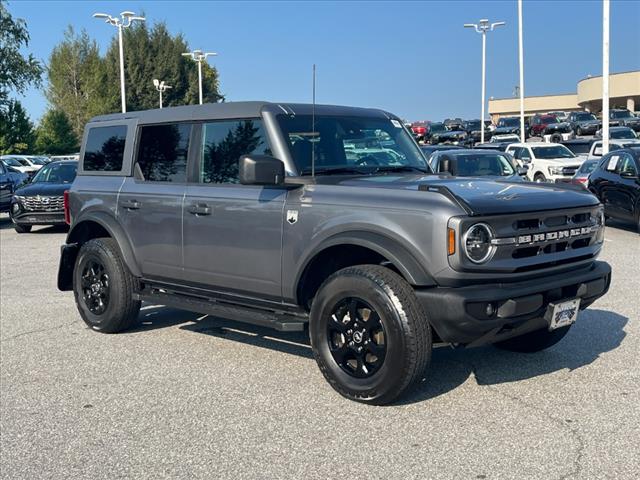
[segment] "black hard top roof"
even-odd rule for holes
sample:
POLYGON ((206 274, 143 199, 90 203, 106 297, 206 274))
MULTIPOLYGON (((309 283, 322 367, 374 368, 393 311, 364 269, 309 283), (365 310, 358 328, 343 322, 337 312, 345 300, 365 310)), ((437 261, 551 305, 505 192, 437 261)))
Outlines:
MULTIPOLYGON (((312 104, 280 103, 261 101, 211 103, 200 105, 190 105, 164 108, 103 115, 92 118, 90 122, 99 122, 136 119, 141 123, 158 123, 174 121, 203 120, 211 120, 237 118, 255 118, 260 116, 262 112, 267 111, 277 114, 298 115, 312 115, 313 108, 312 104)), ((396 116, 378 109, 328 105, 315 105, 315 115, 337 115, 364 116, 384 118, 397 118, 396 116)))

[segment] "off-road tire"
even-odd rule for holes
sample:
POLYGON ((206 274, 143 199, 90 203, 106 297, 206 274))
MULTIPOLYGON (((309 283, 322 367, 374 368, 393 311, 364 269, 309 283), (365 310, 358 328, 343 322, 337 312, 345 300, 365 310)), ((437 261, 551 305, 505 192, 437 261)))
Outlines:
POLYGON ((581 127, 577 127, 576 131, 576 135, 578 136, 582 136, 583 134, 581 127))
POLYGON ((15 230, 18 234, 27 233, 31 232, 32 228, 32 225, 16 224, 14 224, 14 228, 15 230))
POLYGON ((361 265, 344 268, 328 277, 318 290, 311 308, 309 334, 315 358, 321 371, 331 386, 344 397, 363 403, 381 405, 391 403, 421 379, 431 359, 432 335, 426 314, 410 286, 401 276, 387 268, 376 265, 361 265), (356 378, 343 370, 331 354, 327 328, 335 305, 347 298, 359 298, 371 305, 378 313, 385 332, 386 355, 379 369, 368 378, 356 378))
POLYGON ((497 348, 514 352, 523 353, 534 353, 548 348, 554 345, 565 337, 572 325, 559 328, 555 330, 551 331, 544 329, 537 330, 523 335, 511 338, 495 344, 497 348))
POLYGON ((111 238, 97 238, 88 241, 82 245, 78 254, 73 273, 73 288, 76 304, 82 318, 89 327, 96 331, 104 333, 116 333, 126 330, 134 325, 137 321, 141 302, 132 298, 136 281, 124 263, 116 241, 111 238), (84 299, 82 288, 82 270, 89 260, 101 262, 109 279, 109 299, 105 311, 99 315, 90 311, 84 299))

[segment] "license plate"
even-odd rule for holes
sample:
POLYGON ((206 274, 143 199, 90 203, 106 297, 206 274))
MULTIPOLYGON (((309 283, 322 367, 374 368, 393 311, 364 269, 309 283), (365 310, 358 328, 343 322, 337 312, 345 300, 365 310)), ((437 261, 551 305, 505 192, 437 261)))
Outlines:
POLYGON ((579 312, 580 298, 558 303, 551 303, 548 308, 546 318, 549 324, 549 329, 550 331, 570 325, 576 321, 579 312))

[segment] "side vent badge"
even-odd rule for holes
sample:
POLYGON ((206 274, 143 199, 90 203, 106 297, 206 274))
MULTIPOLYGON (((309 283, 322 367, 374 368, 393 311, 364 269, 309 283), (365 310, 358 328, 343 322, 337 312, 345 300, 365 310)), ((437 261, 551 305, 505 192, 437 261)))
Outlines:
POLYGON ((295 224, 298 220, 298 211, 296 210, 289 210, 288 209, 286 219, 287 217, 287 222, 292 225, 295 224))

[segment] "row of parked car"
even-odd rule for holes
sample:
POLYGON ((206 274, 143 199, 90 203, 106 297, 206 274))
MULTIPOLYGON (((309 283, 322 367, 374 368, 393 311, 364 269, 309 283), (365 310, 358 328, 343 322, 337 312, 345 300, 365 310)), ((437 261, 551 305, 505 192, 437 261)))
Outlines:
POLYGON ((70 186, 75 178, 78 164, 77 155, 55 156, 49 157, 25 155, 7 155, 0 157, 0 212, 9 212, 12 221, 15 229, 18 233, 25 233, 30 231, 33 225, 48 225, 65 224, 63 194, 70 186))
MULTIPOLYGON (((470 148, 452 143, 422 144, 420 148, 433 172, 461 177, 494 177, 502 181, 564 184, 574 188, 585 188, 598 196, 604 204, 608 215, 640 223, 640 181, 637 174, 640 169, 636 157, 640 150, 640 140, 630 127, 611 127, 610 154, 603 159, 601 138, 561 143, 543 142, 520 142, 517 135, 494 135, 489 142, 470 148), (611 158, 620 158, 620 163, 611 164, 611 158)), ((3 156, 0 163, 0 183, 2 188, 0 211, 8 211, 18 233, 28 233, 34 225, 64 224, 63 195, 75 178, 78 162, 74 155, 53 162, 49 158, 18 156, 3 156), (35 174, 29 176, 27 168, 37 168, 35 174), (14 165, 20 159, 19 166, 14 165)), ((376 148, 361 139, 347 151, 351 154, 381 155, 386 151, 383 140, 371 138, 381 144, 376 148)))
MULTIPOLYGON (((539 137, 546 141, 557 142, 569 140, 578 136, 597 135, 602 127, 602 122, 592 113, 582 111, 580 112, 551 112, 544 114, 537 114, 525 120, 525 137, 539 137)), ((408 125, 418 142, 431 144, 450 143, 473 145, 481 139, 481 124, 480 120, 447 119, 443 122, 415 122, 408 125)), ((501 117, 495 125, 488 121, 484 121, 485 138, 490 139, 495 136, 512 135, 520 136, 521 125, 519 117, 501 117)), ((625 127, 636 132, 640 132, 640 114, 621 109, 614 109, 610 111, 609 126, 614 127, 625 127)))

